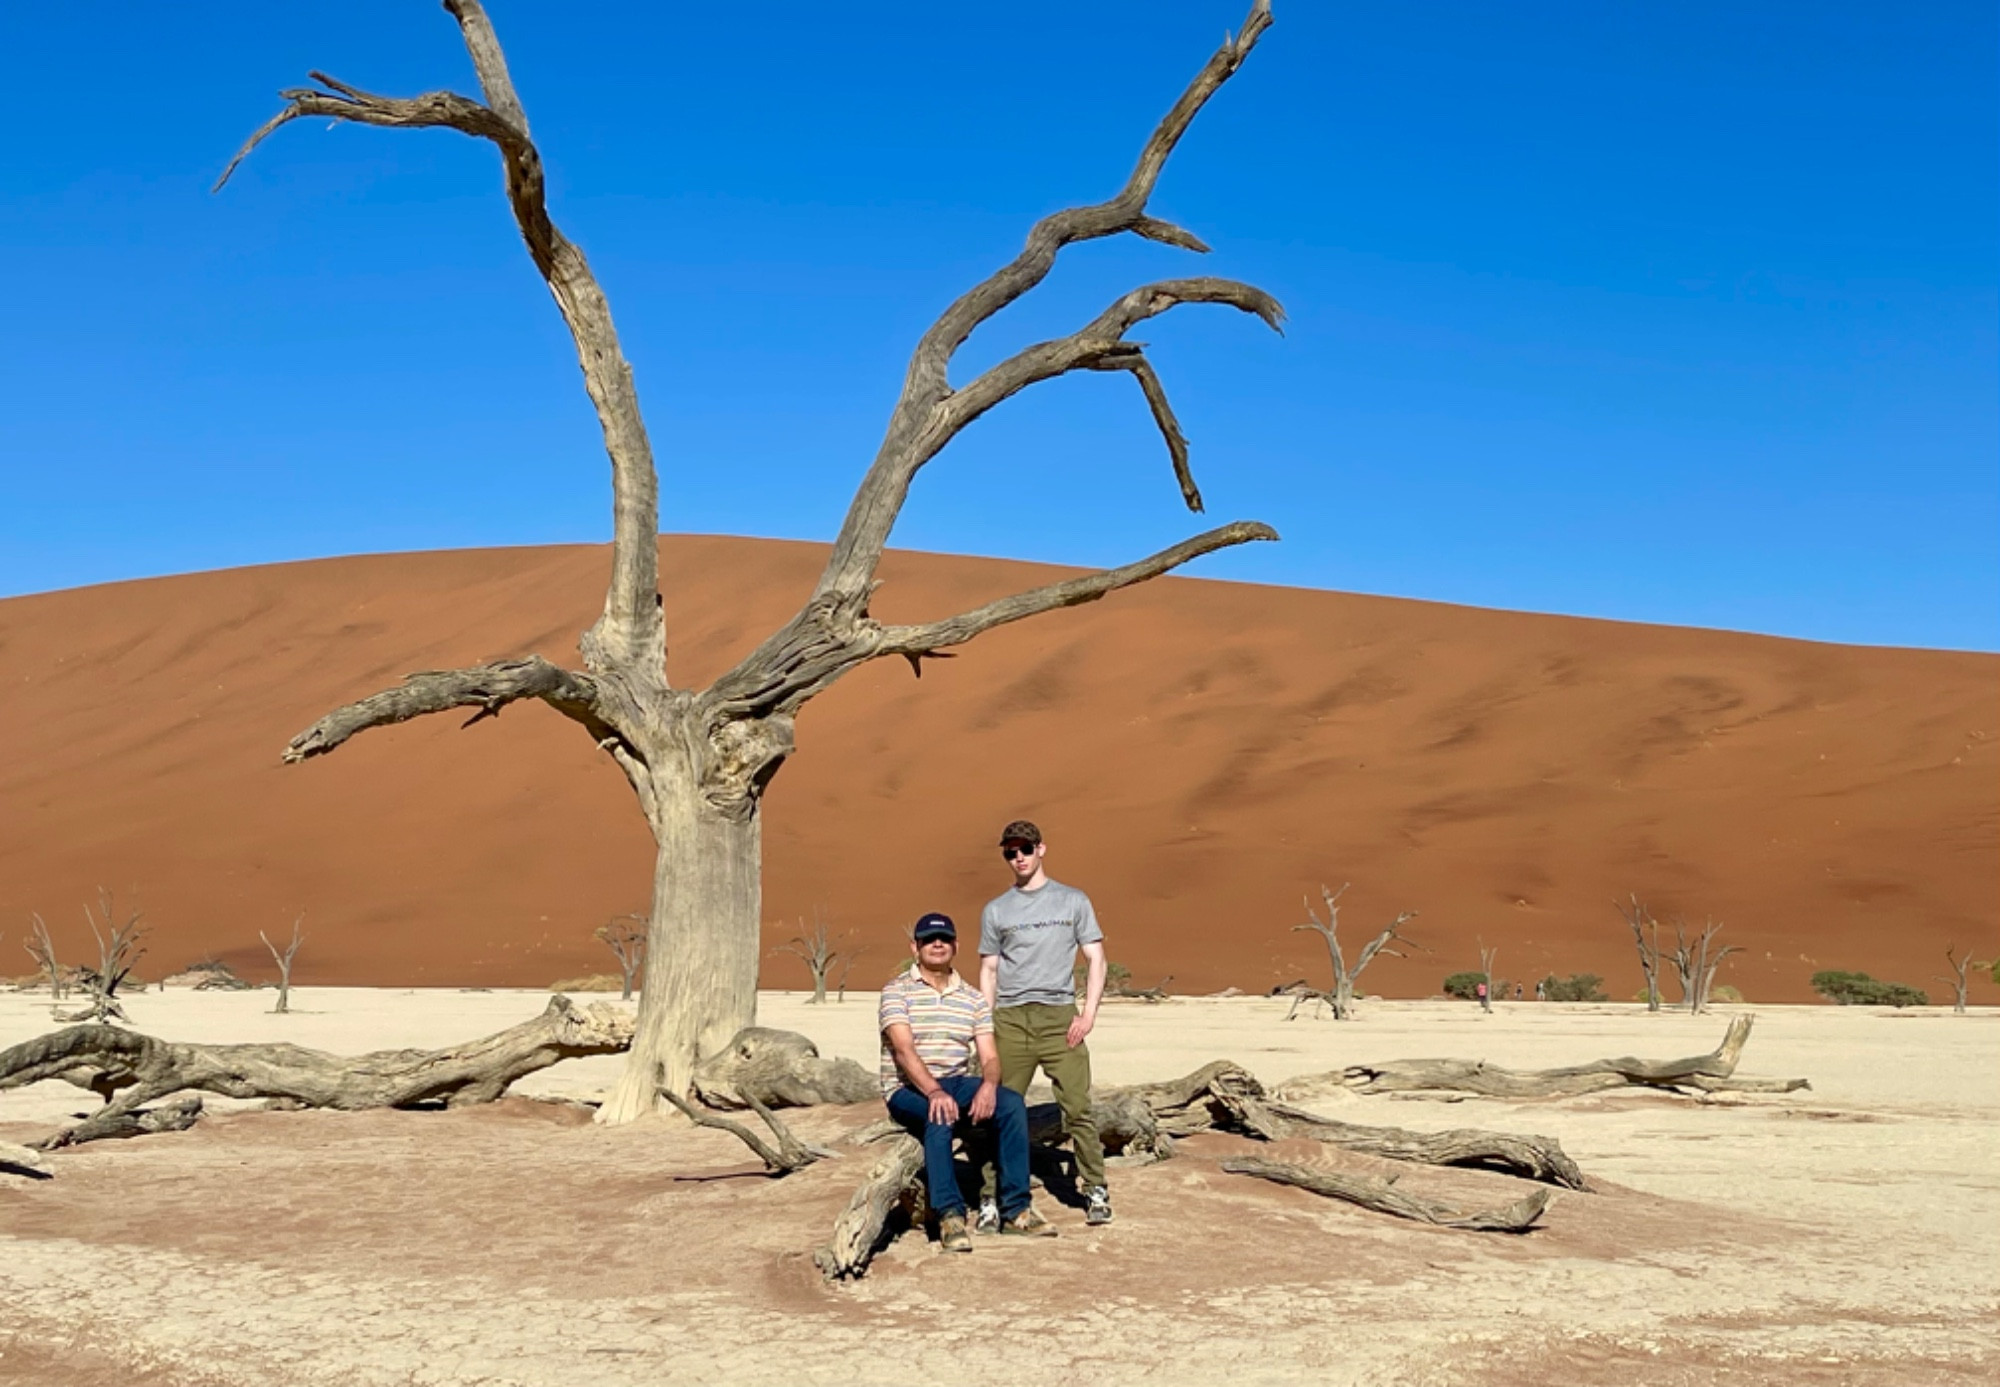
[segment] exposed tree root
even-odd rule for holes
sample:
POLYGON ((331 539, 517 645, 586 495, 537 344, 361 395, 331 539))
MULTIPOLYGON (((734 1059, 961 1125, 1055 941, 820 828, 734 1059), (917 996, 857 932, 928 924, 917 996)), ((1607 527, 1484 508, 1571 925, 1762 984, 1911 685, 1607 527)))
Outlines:
POLYGON ((168 1121, 160 1112, 140 1117, 139 1108, 173 1094, 191 1090, 238 1098, 268 1098, 290 1106, 355 1110, 434 1103, 457 1107, 494 1101, 516 1080, 569 1057, 622 1052, 630 1046, 634 1026, 630 1014, 603 1002, 581 1008, 559 995, 540 1016, 493 1035, 440 1051, 385 1051, 347 1058, 288 1044, 202 1045, 170 1042, 104 1025, 73 1026, 0 1051, 0 1090, 55 1077, 101 1094, 107 1106, 79 1124, 37 1144, 44 1149, 168 1128, 144 1124, 168 1121))
POLYGON ((884 1152, 859 1185, 843 1213, 837 1218, 828 1243, 816 1251, 814 1261, 828 1279, 859 1278, 884 1241, 883 1234, 890 1213, 914 1186, 920 1192, 924 1158, 922 1144, 907 1133, 897 1133, 887 1144, 884 1152))
POLYGON ((1311 1165, 1239 1157, 1222 1162, 1222 1170, 1296 1186, 1324 1196, 1349 1202, 1374 1211, 1444 1227, 1471 1231, 1526 1232, 1539 1220, 1555 1196, 1548 1189, 1535 1189, 1504 1208, 1462 1214, 1442 1204, 1402 1192, 1391 1182, 1356 1178, 1311 1165))
POLYGON ((853 1060, 822 1058, 813 1042, 799 1033, 750 1026, 739 1031, 724 1049, 696 1065, 693 1078, 694 1093, 708 1108, 741 1109, 753 1106, 753 1100, 771 1108, 856 1103, 880 1098, 879 1079, 853 1060))
POLYGON ((1425 1059, 1362 1064, 1290 1081, 1276 1090, 1278 1098, 1294 1098, 1338 1087, 1368 1093, 1439 1091, 1502 1098, 1540 1098, 1567 1097, 1632 1086, 1674 1092, 1790 1092, 1811 1087, 1807 1080, 1736 1077, 1735 1072, 1755 1018, 1747 1013, 1734 1017, 1721 1044, 1711 1052, 1678 1060, 1652 1061, 1631 1057, 1610 1058, 1564 1068, 1530 1071, 1512 1070, 1477 1060, 1425 1059))
POLYGON ((725 1131, 739 1138, 763 1161, 772 1176, 780 1177, 824 1159, 834 1158, 836 1153, 804 1143, 764 1104, 753 1095, 744 1095, 747 1103, 771 1131, 778 1143, 775 1149, 741 1123, 702 1112, 685 1099, 667 1089, 662 1089, 662 1096, 697 1125, 725 1131))

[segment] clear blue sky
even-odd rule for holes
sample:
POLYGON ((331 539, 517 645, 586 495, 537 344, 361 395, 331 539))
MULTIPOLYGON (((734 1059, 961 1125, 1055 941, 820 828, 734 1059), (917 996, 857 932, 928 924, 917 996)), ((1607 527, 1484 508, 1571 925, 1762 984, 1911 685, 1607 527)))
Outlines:
MULTIPOLYGON (((924 474, 894 540, 907 547, 1095 564, 1124 561, 1227 518, 1269 520, 1286 540, 1200 563, 1213 576, 1860 642, 2000 649, 2000 352, 1996 352, 1996 17, 1981 3, 1351 4, 1278 0, 1277 26, 1182 144, 1154 204, 1216 247, 1205 259, 1141 243, 1078 247, 1038 295, 973 339, 967 364, 1072 328, 1141 279, 1205 271, 1262 283, 1292 315, 1283 340, 1225 309, 1186 308, 1143 329, 1188 431, 1210 516, 1188 517, 1132 381, 1093 373, 1041 387, 994 412, 924 474)), ((8 6, 0 14, 0 244, 10 269, 0 324, 0 594, 335 553, 606 539, 607 471, 566 337, 507 215, 491 150, 455 134, 291 125, 217 197, 207 188, 236 145, 312 67, 393 94, 471 82, 453 23, 428 0, 8 6)), ((663 469, 663 529, 827 539, 881 433, 913 339, 951 297, 1012 254, 1037 215, 1116 190, 1149 128, 1241 13, 1242 0, 575 6, 490 0, 551 174, 554 215, 590 255, 611 296, 663 469)))

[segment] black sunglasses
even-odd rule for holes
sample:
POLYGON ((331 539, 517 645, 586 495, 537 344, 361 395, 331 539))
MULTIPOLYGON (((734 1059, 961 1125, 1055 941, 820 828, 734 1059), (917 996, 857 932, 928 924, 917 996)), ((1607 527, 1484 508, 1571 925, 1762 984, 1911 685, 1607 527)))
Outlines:
POLYGON ((1018 845, 1006 845, 1001 848, 1002 858, 1010 861, 1017 857, 1029 858, 1034 855, 1034 847, 1018 845))

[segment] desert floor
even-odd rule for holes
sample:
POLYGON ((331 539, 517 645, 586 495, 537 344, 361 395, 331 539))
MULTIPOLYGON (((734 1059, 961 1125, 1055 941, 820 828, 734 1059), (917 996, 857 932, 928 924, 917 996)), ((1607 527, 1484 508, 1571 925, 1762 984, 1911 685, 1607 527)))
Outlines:
MULTIPOLYGON (((1219 1171, 1218 1158, 1251 1143, 1204 1136, 1159 1165, 1113 1169, 1117 1222, 1100 1231, 1043 1197, 1063 1236, 1033 1244, 982 1238, 973 1257, 943 1257, 916 1232, 902 1236, 858 1285, 825 1286, 809 1260, 865 1165, 853 1154, 776 1183, 753 1174, 735 1140, 672 1117, 607 1131, 576 1105, 531 1100, 602 1094, 618 1061, 571 1061, 521 1084, 525 1096, 463 1112, 278 1113, 219 1102, 194 1130, 56 1154, 48 1181, 0 1176, 0 1382, 12 1384, 560 1384, 940 1382, 1601 1384, 1990 1382, 2000 1351, 2000 1014, 1762 1006, 1741 1072, 1811 1078, 1811 1092, 1702 1102, 1644 1095, 1517 1103, 1336 1096, 1318 1105, 1348 1120, 1415 1127, 1481 1126, 1557 1135, 1598 1187, 1560 1195, 1541 1229, 1522 1237, 1430 1229, 1219 1171)), ((1283 1021, 1284 1003, 1256 998, 1109 1005, 1093 1043, 1100 1083, 1166 1078, 1226 1055, 1270 1082, 1368 1059, 1455 1054, 1539 1067, 1625 1053, 1667 1057, 1711 1049, 1727 1022, 1618 1007, 1373 1003, 1356 1022, 1283 1021)), ((546 993, 299 989, 292 1016, 270 1016, 272 993, 148 993, 130 1003, 135 1026, 176 1040, 291 1040, 336 1051, 451 1044, 527 1018, 546 993)), ((810 1008, 798 994, 765 994, 761 1019, 873 1064, 873 999, 810 1008)), ((83 1107, 78 1090, 51 1083, 0 1094, 0 1140, 27 1141, 83 1107)), ((1507 1202, 1521 1187, 1497 1174, 1403 1167, 1405 1187, 1480 1206, 1507 1202)), ((0 993, 0 1046, 48 1028, 47 997, 0 993)), ((802 1133, 829 1139, 878 1115, 871 1105, 799 1115, 802 1133)), ((1329 1151, 1320 1158, 1343 1169, 1390 1174, 1385 1163, 1329 1151)))

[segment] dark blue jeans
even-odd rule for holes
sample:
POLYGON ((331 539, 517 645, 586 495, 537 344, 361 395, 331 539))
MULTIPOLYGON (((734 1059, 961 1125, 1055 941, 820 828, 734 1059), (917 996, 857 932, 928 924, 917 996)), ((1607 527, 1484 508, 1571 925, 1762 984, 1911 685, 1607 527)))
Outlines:
MULTIPOLYGON (((936 1081, 960 1106, 959 1128, 929 1122, 929 1101, 906 1084, 887 1097, 889 1114, 924 1142, 928 1196, 933 1212, 964 1215, 967 1210, 952 1163, 953 1132, 974 1127, 966 1113, 982 1081, 975 1075, 942 1077, 936 1081)), ((1020 1095, 1002 1086, 997 1091, 994 1115, 984 1126, 991 1129, 998 1169, 997 1201, 1003 1218, 1010 1218, 1026 1209, 1030 1203, 1028 1134, 1025 1104, 1020 1095)))

